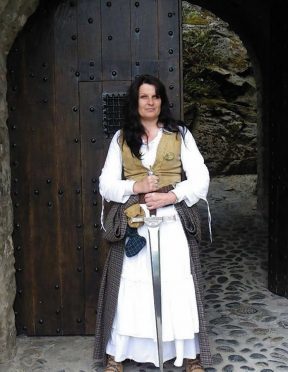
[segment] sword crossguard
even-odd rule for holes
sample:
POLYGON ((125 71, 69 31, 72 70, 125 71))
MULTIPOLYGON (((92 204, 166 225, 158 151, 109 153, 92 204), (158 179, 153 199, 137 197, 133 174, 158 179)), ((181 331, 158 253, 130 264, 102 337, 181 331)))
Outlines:
POLYGON ((171 215, 173 216, 164 216, 160 217, 156 216, 144 217, 134 217, 130 218, 130 222, 133 223, 139 222, 143 222, 149 227, 158 227, 163 222, 167 222, 176 221, 176 215, 171 215))
POLYGON ((145 217, 144 220, 144 224, 145 224, 149 227, 153 228, 154 227, 159 227, 160 225, 163 221, 162 217, 152 216, 150 217, 145 217))

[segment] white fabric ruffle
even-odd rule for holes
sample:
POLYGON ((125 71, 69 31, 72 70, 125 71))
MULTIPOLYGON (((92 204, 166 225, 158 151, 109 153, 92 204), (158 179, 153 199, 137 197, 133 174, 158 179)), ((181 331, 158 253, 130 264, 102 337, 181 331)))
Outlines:
MULTIPOLYGON (((159 368, 157 345, 157 343, 151 339, 139 338, 135 338, 127 336, 120 336, 113 328, 111 337, 106 350, 107 354, 114 356, 116 361, 120 362, 126 359, 131 359, 140 363, 152 363, 159 368)), ((176 357, 174 364, 177 367, 182 367, 184 358, 191 359, 195 359, 198 353, 200 354, 198 335, 195 335, 195 338, 190 340, 177 340, 163 343, 163 362, 170 360, 176 357)))

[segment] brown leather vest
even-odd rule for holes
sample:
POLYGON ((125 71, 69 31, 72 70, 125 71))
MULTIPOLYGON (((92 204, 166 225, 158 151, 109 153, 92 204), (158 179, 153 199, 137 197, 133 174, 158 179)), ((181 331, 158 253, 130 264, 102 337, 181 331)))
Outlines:
MULTIPOLYGON (((159 176, 159 188, 168 185, 173 185, 181 181, 181 137, 180 133, 172 133, 164 130, 158 146, 155 161, 151 169, 155 175, 159 176)), ((122 146, 122 137, 120 134, 120 145, 122 147, 123 167, 123 172, 125 179, 128 179, 138 181, 144 178, 147 174, 148 170, 143 166, 142 162, 131 153, 131 151, 126 142, 122 146)))

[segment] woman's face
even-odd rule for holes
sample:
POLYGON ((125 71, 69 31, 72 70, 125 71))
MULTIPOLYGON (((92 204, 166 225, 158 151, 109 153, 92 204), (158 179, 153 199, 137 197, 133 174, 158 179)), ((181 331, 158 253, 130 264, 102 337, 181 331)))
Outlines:
POLYGON ((156 94, 156 90, 154 85, 144 83, 139 87, 138 100, 138 112, 141 120, 152 120, 156 119, 157 120, 161 111, 161 98, 156 94))

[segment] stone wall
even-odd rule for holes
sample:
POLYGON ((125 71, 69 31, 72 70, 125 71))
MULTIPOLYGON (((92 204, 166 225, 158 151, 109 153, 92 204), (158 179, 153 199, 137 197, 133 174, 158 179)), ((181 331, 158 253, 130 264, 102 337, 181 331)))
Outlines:
POLYGON ((12 357, 15 352, 16 337, 15 324, 13 305, 15 294, 15 276, 13 246, 11 237, 13 226, 13 213, 10 195, 10 166, 8 129, 6 123, 8 112, 6 104, 6 91, 7 87, 6 76, 6 61, 7 55, 19 30, 23 27, 27 19, 37 7, 38 0, 0 0, 0 22, 1 26, 0 41, 0 363, 12 357))
POLYGON ((210 12, 198 6, 183 1, 183 64, 184 86, 184 117, 186 122, 190 127, 212 175, 257 174, 257 108, 256 85, 253 69, 247 51, 239 37, 230 29, 229 24, 220 19, 210 12))

